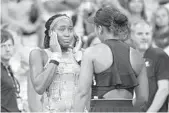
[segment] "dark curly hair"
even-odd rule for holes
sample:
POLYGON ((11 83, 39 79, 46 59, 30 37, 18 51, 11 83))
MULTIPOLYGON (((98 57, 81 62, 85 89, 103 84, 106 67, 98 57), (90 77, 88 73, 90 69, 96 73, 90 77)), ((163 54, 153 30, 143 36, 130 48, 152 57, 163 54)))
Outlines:
POLYGON ((50 40, 49 32, 50 28, 50 26, 55 19, 62 16, 65 16, 69 18, 66 14, 57 14, 53 16, 48 19, 45 25, 46 30, 45 30, 44 34, 45 32, 44 44, 44 48, 49 48, 50 40))
POLYGON ((115 35, 113 36, 118 36, 123 39, 128 37, 128 36, 130 32, 128 18, 118 10, 111 6, 108 6, 104 7, 100 9, 96 12, 96 14, 94 18, 94 23, 97 25, 101 25, 106 27, 108 31, 113 33, 115 35))

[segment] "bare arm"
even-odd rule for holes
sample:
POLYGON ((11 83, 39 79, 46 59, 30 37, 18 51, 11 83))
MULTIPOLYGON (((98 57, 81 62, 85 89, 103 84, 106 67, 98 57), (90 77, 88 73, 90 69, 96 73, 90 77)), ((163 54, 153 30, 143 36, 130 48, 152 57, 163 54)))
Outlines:
POLYGON ((75 99, 75 103, 74 110, 76 112, 83 112, 86 105, 89 104, 87 100, 89 99, 89 96, 91 88, 92 82, 93 70, 93 66, 91 54, 89 50, 90 49, 87 49, 84 54, 82 62, 81 70, 80 74, 78 87, 77 94, 75 99))
POLYGON ((43 68, 43 58, 42 51, 38 50, 33 50, 30 54, 30 61, 29 61, 31 76, 30 76, 32 81, 33 87, 34 85, 35 90, 38 94, 42 95, 49 86, 51 83, 52 82, 55 71, 57 68, 58 67, 54 64, 50 63, 46 69, 43 68))
POLYGON ((135 88, 136 97, 136 101, 134 105, 136 106, 140 106, 144 105, 144 103, 148 101, 149 91, 148 79, 147 74, 146 65, 145 67, 144 61, 141 55, 142 54, 139 54, 136 50, 132 49, 131 50, 131 62, 132 66, 136 73, 138 77, 137 77, 139 85, 135 88))
POLYGON ((162 51, 160 55, 159 56, 157 63, 156 61, 156 66, 155 70, 156 68, 155 75, 157 80, 158 90, 157 90, 153 100, 147 112, 158 112, 163 105, 166 100, 166 99, 169 94, 169 69, 168 71, 169 63, 169 59, 167 55, 167 54, 162 51))
POLYGON ((145 65, 143 65, 142 69, 139 75, 138 74, 138 79, 137 77, 139 85, 135 88, 136 96, 136 101, 135 106, 139 106, 143 105, 148 101, 149 91, 149 87, 148 82, 147 73, 145 65))
POLYGON ((158 83, 158 89, 156 93, 153 101, 151 105, 147 111, 148 112, 158 112, 166 100, 166 99, 169 94, 169 80, 165 79, 167 80, 159 80, 158 83))

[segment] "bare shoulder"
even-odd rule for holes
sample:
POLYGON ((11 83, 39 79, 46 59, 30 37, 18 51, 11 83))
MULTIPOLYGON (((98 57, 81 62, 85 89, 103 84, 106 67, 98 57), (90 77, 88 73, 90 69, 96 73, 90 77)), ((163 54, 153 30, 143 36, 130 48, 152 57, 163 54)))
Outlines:
POLYGON ((29 58, 30 62, 29 60, 30 64, 33 64, 37 62, 42 62, 46 59, 44 59, 46 55, 47 57, 47 53, 42 49, 33 49, 30 53, 29 58))
POLYGON ((136 50, 132 48, 130 48, 130 60, 132 67, 137 74, 139 74, 141 71, 144 65, 145 65, 144 60, 141 54, 141 53, 136 50))
POLYGON ((106 45, 102 43, 100 43, 96 45, 90 47, 85 50, 84 56, 87 56, 93 59, 94 59, 98 56, 103 55, 104 52, 105 54, 105 52, 110 50, 110 48, 106 45))

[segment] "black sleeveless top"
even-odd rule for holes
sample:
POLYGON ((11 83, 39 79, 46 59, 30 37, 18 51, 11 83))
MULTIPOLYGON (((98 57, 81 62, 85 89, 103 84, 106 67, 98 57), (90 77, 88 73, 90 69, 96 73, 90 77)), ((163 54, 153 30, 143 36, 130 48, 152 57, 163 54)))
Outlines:
POLYGON ((133 91, 134 87, 138 85, 137 78, 137 77, 131 65, 130 60, 130 47, 126 44, 119 40, 111 39, 105 41, 105 44, 109 46, 112 52, 113 56, 113 62, 111 66, 106 70, 98 74, 94 74, 94 79, 96 83, 92 85, 92 97, 96 96, 99 98, 103 98, 103 95, 110 91, 114 89, 125 89, 132 93, 133 93, 133 91))

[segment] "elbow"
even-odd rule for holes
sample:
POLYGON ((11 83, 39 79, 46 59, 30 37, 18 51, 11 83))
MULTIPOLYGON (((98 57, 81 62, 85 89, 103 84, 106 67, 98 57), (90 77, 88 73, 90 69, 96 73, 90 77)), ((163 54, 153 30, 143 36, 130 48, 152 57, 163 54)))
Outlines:
POLYGON ((148 96, 139 96, 141 97, 136 97, 136 101, 134 106, 141 106, 145 105, 148 101, 148 96))
POLYGON ((40 95, 44 95, 43 94, 45 91, 45 89, 42 83, 43 82, 40 82, 36 80, 32 80, 32 84, 35 91, 37 93, 40 95))
POLYGON ((35 88, 36 92, 40 95, 43 95, 44 91, 41 90, 36 88, 36 90, 35 88))
POLYGON ((144 104, 148 102, 148 96, 144 96, 139 99, 142 105, 143 104, 144 104))
POLYGON ((140 105, 143 104, 147 103, 149 98, 149 93, 147 91, 147 94, 143 94, 138 96, 136 96, 136 99, 140 105))
POLYGON ((79 89, 77 93, 78 95, 81 99, 86 97, 87 95, 88 97, 88 92, 84 90, 80 89, 79 89))
POLYGON ((39 95, 43 95, 44 91, 45 92, 44 88, 43 88, 39 86, 35 86, 35 90, 39 95))
POLYGON ((140 101, 141 99, 143 104, 147 102, 148 102, 149 96, 149 92, 147 95, 141 96, 140 101))

